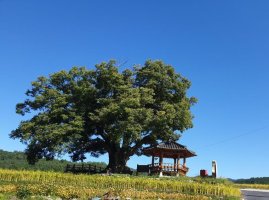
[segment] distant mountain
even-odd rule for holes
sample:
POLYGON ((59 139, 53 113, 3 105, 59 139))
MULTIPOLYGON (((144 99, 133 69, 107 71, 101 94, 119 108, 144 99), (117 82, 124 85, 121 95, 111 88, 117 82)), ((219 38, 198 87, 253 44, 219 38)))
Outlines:
MULTIPOLYGON (((34 165, 30 165, 27 163, 26 156, 23 152, 16 151, 12 152, 5 151, 0 149, 0 168, 9 169, 14 169, 18 170, 22 169, 31 170, 52 171, 59 171, 57 172, 64 171, 64 170, 67 164, 72 164, 72 162, 64 160, 60 160, 54 159, 56 160, 47 161, 44 159, 42 159, 34 165)), ((102 162, 86 162, 97 166, 106 167, 106 163, 102 162)))
POLYGON ((246 184, 269 184, 269 177, 251 177, 253 178, 245 179, 228 179, 231 181, 235 183, 246 184))

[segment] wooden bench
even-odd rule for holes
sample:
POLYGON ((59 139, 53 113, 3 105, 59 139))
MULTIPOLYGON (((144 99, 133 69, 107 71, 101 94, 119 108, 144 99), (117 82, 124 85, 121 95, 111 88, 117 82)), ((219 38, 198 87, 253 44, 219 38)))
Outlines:
POLYGON ((150 171, 148 170, 150 169, 149 166, 150 165, 137 165, 137 169, 136 173, 138 176, 138 173, 145 173, 149 174, 150 171))

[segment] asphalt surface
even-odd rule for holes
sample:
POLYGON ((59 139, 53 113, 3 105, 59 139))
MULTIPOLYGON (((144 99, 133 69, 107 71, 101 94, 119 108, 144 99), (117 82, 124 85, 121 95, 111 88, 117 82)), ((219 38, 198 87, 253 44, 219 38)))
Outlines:
POLYGON ((269 200, 269 190, 252 189, 241 189, 242 197, 243 200, 269 200))

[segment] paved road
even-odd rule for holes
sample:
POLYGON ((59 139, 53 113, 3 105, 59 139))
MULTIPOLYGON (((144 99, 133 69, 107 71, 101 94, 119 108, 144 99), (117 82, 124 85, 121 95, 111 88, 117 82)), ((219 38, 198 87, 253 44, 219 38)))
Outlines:
POLYGON ((265 190, 253 189, 241 189, 242 197, 243 195, 243 200, 269 200, 269 190, 265 190))

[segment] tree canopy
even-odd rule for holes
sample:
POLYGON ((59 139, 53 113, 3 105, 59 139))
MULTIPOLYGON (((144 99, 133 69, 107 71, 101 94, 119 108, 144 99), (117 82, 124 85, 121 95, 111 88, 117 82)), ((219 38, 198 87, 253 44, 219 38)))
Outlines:
POLYGON ((16 112, 22 115, 32 113, 33 117, 20 123, 19 127, 9 135, 13 138, 17 138, 27 145, 26 154, 29 162, 34 163, 40 158, 53 159, 56 155, 69 154, 74 161, 85 160, 87 152, 96 157, 107 152, 109 156, 109 167, 114 171, 122 171, 130 157, 135 154, 140 155, 143 146, 154 144, 160 141, 177 140, 182 132, 192 127, 193 116, 190 110, 191 106, 196 102, 196 98, 187 96, 187 91, 191 85, 190 81, 175 72, 173 67, 165 64, 161 61, 155 61, 147 60, 143 66, 136 66, 131 69, 127 69, 121 72, 114 61, 104 62, 97 65, 94 70, 89 70, 83 67, 74 67, 70 70, 54 73, 47 77, 42 76, 32 83, 32 88, 26 91, 27 99, 22 103, 17 103, 16 112))

